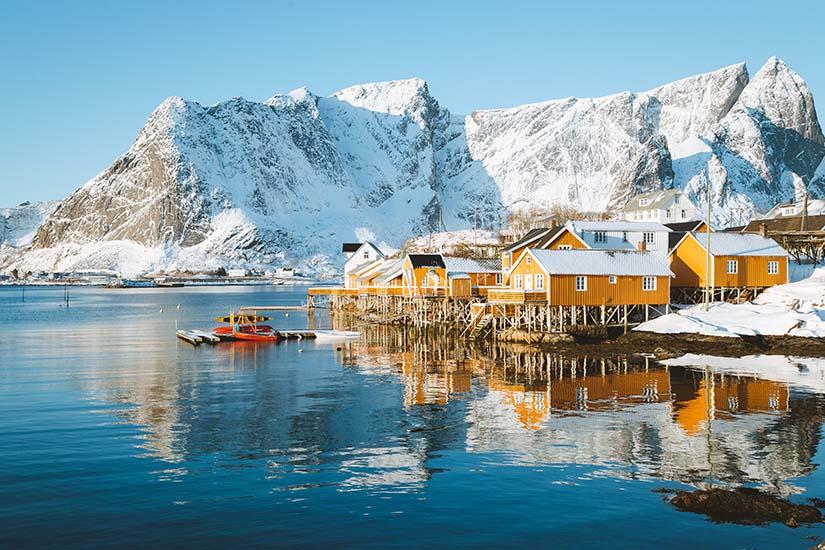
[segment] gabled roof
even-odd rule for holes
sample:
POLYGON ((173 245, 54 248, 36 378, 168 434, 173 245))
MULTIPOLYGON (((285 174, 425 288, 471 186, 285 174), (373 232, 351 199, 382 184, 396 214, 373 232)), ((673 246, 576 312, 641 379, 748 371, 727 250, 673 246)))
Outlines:
POLYGON ((650 192, 632 197, 621 210, 625 212, 662 208, 668 203, 677 195, 688 200, 683 191, 679 189, 669 189, 650 192), (650 201, 646 206, 640 206, 640 201, 646 199, 650 201))
MULTIPOLYGON (((734 233, 719 232, 710 234, 710 253, 714 256, 789 256, 788 252, 772 239, 749 233, 734 233)), ((699 232, 689 232, 685 238, 689 235, 696 239, 701 247, 707 250, 707 233, 699 232)))
POLYGON ((667 223, 663 225, 668 228, 675 232, 679 232, 696 231, 698 227, 704 224, 704 220, 692 220, 690 221, 667 223))
POLYGON ((441 268, 446 268, 442 254, 408 254, 413 268, 422 268, 426 267, 441 268))
POLYGON ((529 249, 529 252, 549 275, 607 275, 630 276, 672 276, 667 257, 663 253, 625 250, 555 250, 529 249))
POLYGON ((629 232, 670 232, 671 229, 659 223, 653 222, 641 222, 618 220, 594 221, 579 221, 569 221, 566 225, 573 228, 576 232, 582 231, 629 232))
POLYGON ((374 280, 376 284, 382 284, 390 281, 403 274, 403 258, 399 259, 386 261, 384 266, 379 270, 379 274, 374 280))
POLYGON ((351 243, 343 243, 342 246, 342 253, 349 253, 357 251, 363 243, 353 243, 349 242, 351 243))
POLYGON ((528 244, 529 244, 558 230, 558 228, 543 227, 531 230, 520 239, 503 248, 503 252, 509 252, 523 247, 528 244))
POLYGON ((480 259, 444 256, 443 259, 448 272, 481 273, 500 273, 502 268, 501 259, 480 259))

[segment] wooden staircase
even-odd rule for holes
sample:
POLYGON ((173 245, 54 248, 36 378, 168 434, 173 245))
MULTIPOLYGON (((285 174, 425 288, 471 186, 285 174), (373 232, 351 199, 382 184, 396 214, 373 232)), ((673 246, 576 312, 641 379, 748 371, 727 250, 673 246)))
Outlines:
POLYGON ((471 325, 469 333, 465 336, 470 340, 477 340, 487 336, 489 332, 492 328, 491 323, 492 325, 493 315, 488 313, 482 315, 477 322, 471 325))

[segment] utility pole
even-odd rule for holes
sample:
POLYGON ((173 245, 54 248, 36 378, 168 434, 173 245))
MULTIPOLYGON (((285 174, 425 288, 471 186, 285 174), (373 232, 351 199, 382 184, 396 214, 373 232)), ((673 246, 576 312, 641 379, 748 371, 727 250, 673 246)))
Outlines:
POLYGON ((709 308, 710 302, 710 293, 712 288, 711 283, 711 255, 710 248, 711 230, 710 226, 711 214, 711 192, 710 179, 707 177, 706 186, 706 201, 707 205, 706 230, 706 265, 705 292, 704 309, 706 312, 709 308))

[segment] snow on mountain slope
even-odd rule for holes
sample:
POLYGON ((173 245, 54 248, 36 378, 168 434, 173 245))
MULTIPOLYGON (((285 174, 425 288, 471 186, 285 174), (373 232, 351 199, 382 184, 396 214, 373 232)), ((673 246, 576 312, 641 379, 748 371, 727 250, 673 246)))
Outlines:
POLYGON ((21 247, 30 244, 34 237, 37 229, 43 221, 58 205, 60 201, 43 201, 33 203, 25 202, 14 207, 0 208, 0 245, 15 247, 21 247))
POLYGON ((765 212, 778 202, 792 200, 808 190, 814 198, 825 195, 825 181, 815 181, 815 171, 825 155, 825 142, 817 117, 811 92, 801 77, 776 58, 771 58, 745 87, 729 111, 709 133, 698 136, 707 148, 676 162, 676 184, 683 188, 701 204, 705 204, 706 187, 710 182, 715 222, 721 226, 745 222, 755 214, 765 212))
POLYGON ((412 79, 352 86, 322 98, 302 88, 262 103, 236 98, 208 107, 178 98, 167 99, 153 112, 131 148, 103 172, 77 190, 44 220, 28 250, 10 266, 28 270, 69 270, 80 266, 116 269, 130 274, 147 270, 291 264, 309 271, 336 271, 340 241, 374 239, 397 248, 408 238, 438 230, 500 225, 510 211, 560 204, 587 211, 612 211, 638 192, 672 186, 683 187, 701 205, 710 182, 715 221, 723 225, 746 218, 807 189, 813 197, 825 197, 825 145, 809 88, 782 61, 772 58, 751 80, 743 63, 639 93, 626 92, 593 99, 566 98, 506 109, 476 111, 465 117, 452 115, 433 98, 424 80, 412 79))

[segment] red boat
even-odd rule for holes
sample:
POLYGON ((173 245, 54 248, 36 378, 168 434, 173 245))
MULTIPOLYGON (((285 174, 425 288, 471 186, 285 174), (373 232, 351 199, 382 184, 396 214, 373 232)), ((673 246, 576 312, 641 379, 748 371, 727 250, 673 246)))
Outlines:
POLYGON ((246 325, 226 326, 216 327, 212 332, 217 336, 230 336, 239 340, 277 342, 280 338, 280 334, 269 325, 262 325, 244 324, 246 325))

